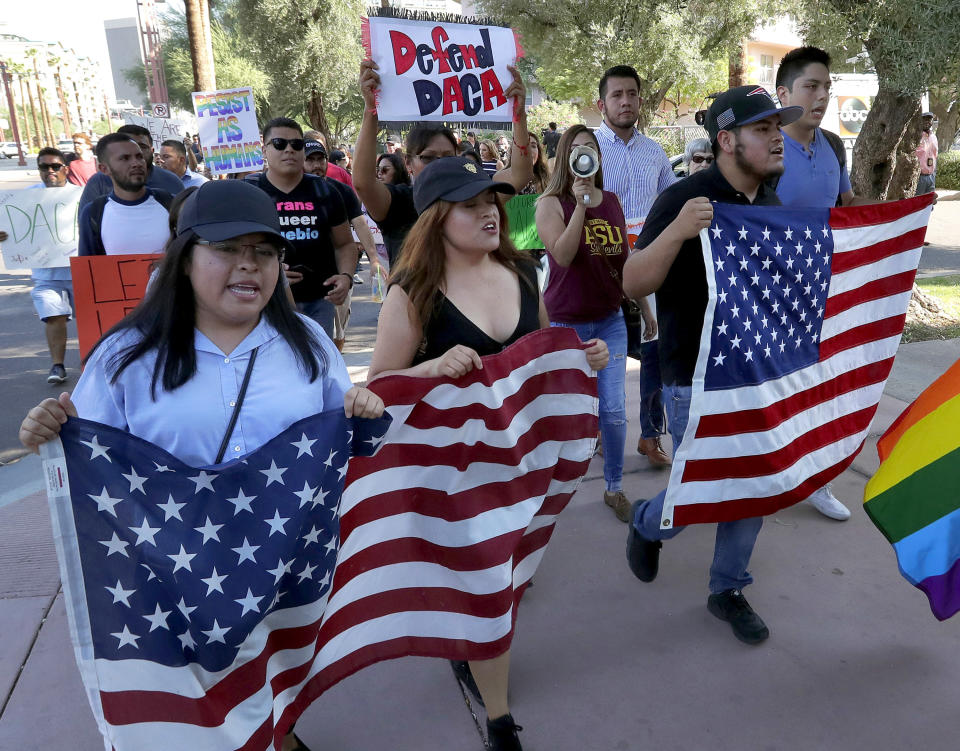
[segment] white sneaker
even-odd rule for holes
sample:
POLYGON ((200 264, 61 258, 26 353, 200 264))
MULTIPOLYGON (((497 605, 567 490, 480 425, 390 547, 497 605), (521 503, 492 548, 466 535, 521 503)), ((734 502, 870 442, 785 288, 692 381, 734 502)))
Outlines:
POLYGON ((831 493, 831 487, 829 484, 815 492, 805 500, 812 505, 822 514, 834 520, 843 521, 849 519, 851 512, 831 493))

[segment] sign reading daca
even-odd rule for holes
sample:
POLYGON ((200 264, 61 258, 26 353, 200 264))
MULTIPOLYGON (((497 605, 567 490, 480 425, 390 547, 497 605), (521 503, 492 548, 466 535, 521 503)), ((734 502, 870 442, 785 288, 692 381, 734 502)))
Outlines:
POLYGON ((504 93, 513 79, 506 66, 515 64, 522 51, 512 29, 495 26, 399 19, 390 17, 373 17, 362 20, 362 36, 367 55, 378 64, 381 83, 377 103, 380 121, 513 122, 512 106, 504 93))
POLYGON ((261 170, 263 165, 261 136, 257 124, 256 111, 252 87, 206 92, 193 92, 192 96, 204 161, 214 175, 261 170))
POLYGON ((69 266, 71 257, 76 255, 78 246, 77 223, 78 204, 82 189, 77 186, 68 185, 60 188, 32 188, 10 191, 0 191, 0 230, 9 235, 2 248, 4 263, 8 269, 19 269, 69 266))

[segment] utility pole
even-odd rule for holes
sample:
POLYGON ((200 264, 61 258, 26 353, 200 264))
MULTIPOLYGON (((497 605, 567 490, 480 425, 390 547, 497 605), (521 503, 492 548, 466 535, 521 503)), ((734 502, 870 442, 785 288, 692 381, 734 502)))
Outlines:
POLYGON ((195 91, 211 91, 216 89, 215 68, 212 47, 212 38, 210 27, 209 6, 207 0, 185 0, 185 8, 195 91))
POLYGON ((26 166, 26 161, 20 137, 15 105, 10 86, 12 77, 7 71, 6 61, 0 60, 0 76, 2 78, 9 110, 11 117, 11 124, 13 135, 18 147, 18 166, 26 166))

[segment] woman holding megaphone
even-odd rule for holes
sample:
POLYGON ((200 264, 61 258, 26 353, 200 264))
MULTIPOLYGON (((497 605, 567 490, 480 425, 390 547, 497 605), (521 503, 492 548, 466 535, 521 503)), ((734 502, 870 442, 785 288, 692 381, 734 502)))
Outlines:
POLYGON ((629 249, 624 215, 617 195, 603 190, 599 145, 592 132, 583 125, 574 125, 565 131, 557 147, 555 169, 537 205, 536 226, 548 252, 549 278, 544 298, 551 325, 572 327, 584 342, 595 338, 605 341, 609 350, 609 363, 598 375, 599 411, 606 488, 603 499, 624 523, 628 519, 630 504, 622 490, 623 459, 626 436, 625 383, 627 334, 621 307, 624 297, 620 280, 629 249))

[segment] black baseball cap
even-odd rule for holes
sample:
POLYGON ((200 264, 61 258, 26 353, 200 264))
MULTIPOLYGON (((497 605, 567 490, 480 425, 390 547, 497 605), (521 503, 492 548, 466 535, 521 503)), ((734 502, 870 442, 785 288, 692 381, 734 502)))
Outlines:
POLYGON ((500 182, 494 182, 486 172, 473 159, 465 157, 442 157, 428 164, 417 176, 413 188, 413 197, 416 210, 421 213, 438 200, 442 199, 453 202, 463 201, 472 198, 486 190, 490 190, 511 195, 517 193, 511 184, 500 182))
POLYGON ((315 153, 319 153, 326 157, 326 150, 324 146, 321 142, 313 140, 307 140, 304 145, 305 151, 305 157, 315 153))
POLYGON ((241 180, 207 181, 183 201, 177 224, 178 237, 189 231, 208 241, 215 242, 227 240, 247 233, 264 233, 275 237, 280 245, 288 250, 292 250, 291 244, 282 234, 274 201, 264 191, 252 184, 241 180))
POLYGON ((715 142, 719 131, 752 123, 774 115, 779 115, 781 125, 787 125, 799 119, 805 110, 801 106, 780 107, 764 87, 757 85, 747 85, 729 89, 716 97, 707 111, 704 124, 711 142, 715 142))

